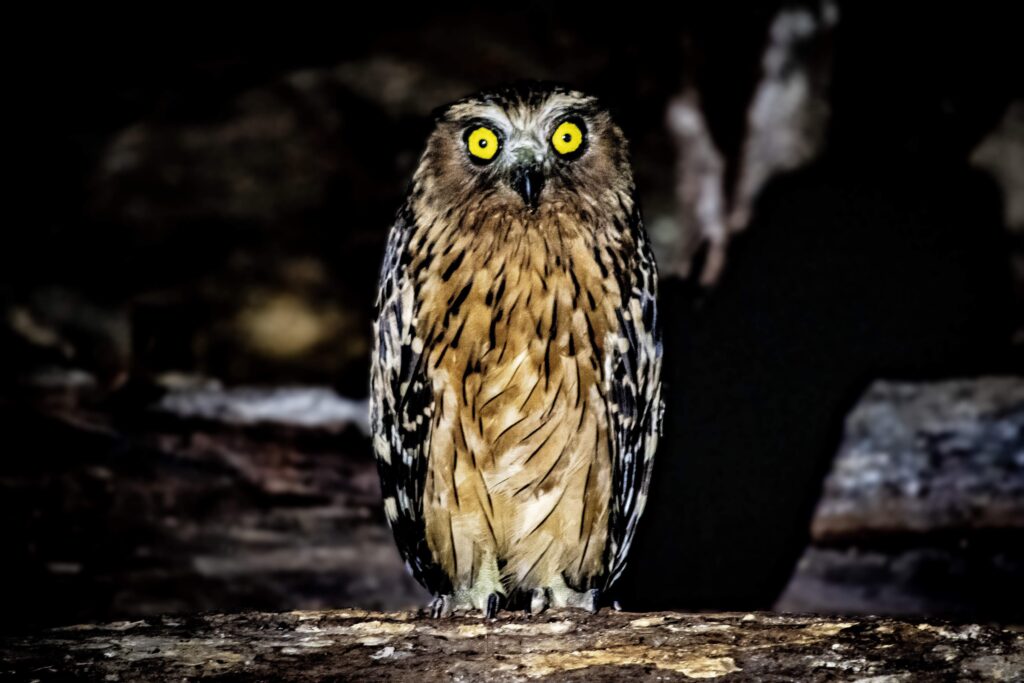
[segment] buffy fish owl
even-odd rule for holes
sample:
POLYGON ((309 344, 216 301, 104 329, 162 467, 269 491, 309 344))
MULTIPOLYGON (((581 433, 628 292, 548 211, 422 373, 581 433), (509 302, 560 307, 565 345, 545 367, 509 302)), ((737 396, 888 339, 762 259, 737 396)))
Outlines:
POLYGON ((596 98, 560 85, 529 82, 484 91, 439 109, 404 203, 391 227, 380 277, 371 374, 371 422, 386 515, 402 555, 414 577, 432 593, 431 615, 446 616, 457 610, 479 610, 491 617, 502 607, 524 607, 534 612, 565 606, 595 610, 601 593, 620 576, 645 501, 662 417, 660 378, 662 349, 656 300, 657 272, 638 206, 625 136, 596 98))

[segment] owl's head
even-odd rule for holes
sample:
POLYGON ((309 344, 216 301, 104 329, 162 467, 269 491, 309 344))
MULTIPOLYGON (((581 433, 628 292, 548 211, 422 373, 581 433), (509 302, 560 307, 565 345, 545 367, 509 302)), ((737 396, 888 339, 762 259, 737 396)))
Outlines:
POLYGON ((576 204, 587 197, 592 203, 613 193, 632 193, 633 183, 625 136, 596 98, 557 83, 523 82, 482 91, 435 110, 436 127, 429 138, 414 179, 414 191, 420 199, 439 210, 442 206, 469 205, 510 213, 525 212, 576 204))

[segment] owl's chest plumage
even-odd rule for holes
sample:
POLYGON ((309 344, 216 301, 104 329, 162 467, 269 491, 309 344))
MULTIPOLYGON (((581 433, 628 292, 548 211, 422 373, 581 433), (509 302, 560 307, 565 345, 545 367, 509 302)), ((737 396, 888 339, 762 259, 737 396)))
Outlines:
POLYGON ((432 383, 434 398, 423 505, 428 543, 455 583, 498 582, 521 589, 548 585, 564 577, 577 585, 601 573, 608 521, 611 468, 604 367, 605 348, 620 295, 606 271, 594 231, 570 212, 550 209, 531 220, 500 213, 464 216, 456 232, 429 222, 412 241, 422 240, 423 249, 410 265, 417 335, 412 345, 421 349, 432 383), (497 567, 501 577, 488 576, 497 567))

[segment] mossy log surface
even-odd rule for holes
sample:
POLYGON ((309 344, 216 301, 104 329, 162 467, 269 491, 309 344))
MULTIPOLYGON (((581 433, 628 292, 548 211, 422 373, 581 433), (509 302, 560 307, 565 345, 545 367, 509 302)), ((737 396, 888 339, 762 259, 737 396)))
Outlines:
POLYGON ((627 613, 604 609, 594 615, 573 611, 552 611, 538 617, 503 612, 495 621, 472 616, 433 620, 415 612, 386 613, 357 610, 275 613, 214 614, 66 627, 0 640, 0 678, 15 680, 175 680, 251 680, 314 681, 318 680, 515 681, 539 680, 642 681, 705 679, 776 681, 789 680, 812 681, 854 680, 895 681, 1024 680, 1024 629, 875 618, 840 618, 760 613, 740 614, 627 613))

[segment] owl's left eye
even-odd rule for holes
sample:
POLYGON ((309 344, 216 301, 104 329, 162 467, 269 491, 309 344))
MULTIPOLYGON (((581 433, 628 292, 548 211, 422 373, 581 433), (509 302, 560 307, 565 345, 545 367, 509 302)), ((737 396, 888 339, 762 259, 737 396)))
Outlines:
POLYGON ((556 129, 551 138, 552 145, 559 155, 568 157, 575 156, 581 153, 583 144, 585 139, 585 129, 583 123, 579 120, 574 118, 562 122, 556 129))
POLYGON ((495 131, 485 126, 477 126, 468 130, 465 137, 467 148, 470 154, 476 161, 485 163, 491 161, 496 155, 500 147, 501 143, 500 139, 495 131))

